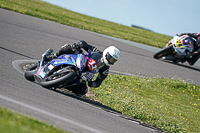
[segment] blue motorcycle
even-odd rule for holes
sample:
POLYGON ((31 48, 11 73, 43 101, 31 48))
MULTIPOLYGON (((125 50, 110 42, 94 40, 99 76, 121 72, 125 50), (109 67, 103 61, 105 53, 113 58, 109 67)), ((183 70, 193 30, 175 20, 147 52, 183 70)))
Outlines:
POLYGON ((26 70, 25 75, 24 75, 27 80, 39 83, 42 87, 47 88, 66 88, 77 85, 81 84, 82 82, 91 81, 96 73, 98 72, 97 67, 97 62, 96 62, 95 61, 96 57, 98 57, 102 56, 101 54, 97 53, 92 53, 92 55, 90 50, 87 55, 82 53, 76 54, 68 54, 62 55, 48 62, 44 62, 44 57, 45 55, 49 55, 53 53, 53 49, 49 49, 42 55, 41 59, 38 64, 32 66, 26 70), (88 64, 89 60, 90 62, 92 61, 96 63, 92 64, 93 70, 89 69, 88 64))

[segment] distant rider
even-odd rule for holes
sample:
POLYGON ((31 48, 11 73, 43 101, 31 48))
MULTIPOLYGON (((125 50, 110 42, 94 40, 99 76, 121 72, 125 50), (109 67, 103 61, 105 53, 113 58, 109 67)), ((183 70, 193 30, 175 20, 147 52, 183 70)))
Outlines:
POLYGON ((196 39, 196 43, 195 41, 194 46, 193 54, 192 55, 191 54, 192 58, 188 58, 187 61, 190 65, 194 65, 196 62, 200 57, 200 33, 180 33, 175 35, 179 36, 186 35, 187 35, 192 37, 196 39))
MULTIPOLYGON (((98 71, 99 73, 95 81, 89 81, 88 84, 89 87, 99 87, 104 79, 107 77, 109 70, 110 66, 115 64, 114 63, 119 59, 120 53, 120 52, 115 46, 111 46, 107 48, 102 52, 97 48, 93 46, 82 40, 83 41, 80 41, 71 45, 70 44, 66 44, 61 47, 61 48, 56 54, 48 56, 45 57, 45 61, 49 61, 52 60, 52 59, 64 54, 72 54, 83 53, 82 49, 86 51, 87 53, 90 49, 93 52, 100 53, 101 55, 102 56, 98 57, 101 63, 98 64, 99 71, 98 71)), ((81 84, 68 88, 70 90, 76 94, 83 95, 87 93, 88 91, 87 87, 86 82, 82 82, 81 84)))
MULTIPOLYGON (((177 33, 179 34, 175 34, 180 37, 184 35, 186 35, 186 37, 184 37, 184 41, 182 43, 188 44, 191 43, 195 46, 194 47, 193 53, 192 53, 185 58, 181 59, 183 61, 181 62, 187 61, 190 65, 194 65, 196 62, 200 57, 200 33, 177 33), (193 38, 195 39, 191 39, 191 37, 193 38)), ((171 40, 168 42, 168 45, 172 43, 171 40)))

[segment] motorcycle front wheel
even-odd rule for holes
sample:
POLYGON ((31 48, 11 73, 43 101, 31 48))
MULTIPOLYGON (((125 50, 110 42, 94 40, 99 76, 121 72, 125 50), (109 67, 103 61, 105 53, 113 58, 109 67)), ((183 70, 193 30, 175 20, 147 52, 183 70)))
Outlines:
POLYGON ((33 72, 36 70, 37 66, 37 65, 38 64, 34 65, 29 68, 25 71, 24 75, 26 79, 33 82, 34 81, 35 81, 33 72))
POLYGON ((41 86, 45 88, 57 87, 58 86, 63 84, 67 84, 71 82, 71 81, 75 79, 76 75, 77 74, 73 71, 70 71, 66 74, 62 75, 58 75, 54 74, 50 75, 47 76, 44 81, 41 82, 41 86))
POLYGON ((155 54, 154 53, 154 58, 157 59, 167 56, 173 54, 174 49, 173 48, 172 46, 168 46, 170 47, 166 47, 164 48, 160 51, 155 54))

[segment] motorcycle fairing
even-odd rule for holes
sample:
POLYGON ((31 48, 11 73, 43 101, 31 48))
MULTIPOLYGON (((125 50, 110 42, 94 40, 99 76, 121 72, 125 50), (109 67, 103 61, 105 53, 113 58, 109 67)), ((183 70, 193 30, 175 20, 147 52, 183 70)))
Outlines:
POLYGON ((177 53, 178 54, 181 56, 185 56, 186 54, 186 49, 190 52, 192 52, 194 48, 193 44, 188 45, 184 45, 180 42, 185 38, 187 37, 183 36, 180 36, 182 37, 176 36, 171 40, 171 41, 173 45, 173 47, 176 47, 175 50, 177 53))
POLYGON ((46 74, 44 70, 46 68, 43 66, 38 66, 38 69, 35 70, 33 74, 34 74, 35 80, 39 83, 45 78, 46 74))
POLYGON ((45 77, 46 73, 44 71, 44 67, 42 66, 40 67, 39 68, 39 69, 34 72, 35 75, 40 77, 43 78, 45 77))
MULTIPOLYGON (((47 65, 42 66, 38 66, 38 69, 34 72, 34 76, 35 74, 36 78, 39 79, 37 78, 42 79, 37 81, 41 82, 41 80, 44 80, 47 74, 56 67, 60 65, 64 65, 62 64, 68 65, 75 66, 80 70, 78 71, 82 71, 82 70, 87 64, 87 55, 81 54, 76 55, 70 54, 66 55, 62 55, 57 58, 54 59, 46 64, 47 65)), ((81 73, 80 80, 89 81, 91 81, 92 80, 94 76, 98 71, 92 72, 88 71, 90 72, 85 72, 81 73)))
POLYGON ((39 66, 38 68, 33 74, 43 80, 47 74, 49 72, 57 66, 65 64, 70 65, 75 65, 76 67, 76 61, 77 55, 70 54, 68 55, 62 55, 55 59, 54 59, 45 65, 43 66, 39 66))
POLYGON ((69 54, 67 55, 62 55, 57 58, 52 60, 51 63, 52 65, 56 67, 57 66, 64 64, 71 65, 73 65, 79 68, 80 72, 86 65, 87 61, 87 56, 83 54, 73 55, 74 54, 69 54))
POLYGON ((52 65, 56 67, 57 66, 64 64, 72 65, 76 65, 76 61, 77 55, 69 54, 67 55, 62 55, 57 58, 52 60, 51 63, 52 65))

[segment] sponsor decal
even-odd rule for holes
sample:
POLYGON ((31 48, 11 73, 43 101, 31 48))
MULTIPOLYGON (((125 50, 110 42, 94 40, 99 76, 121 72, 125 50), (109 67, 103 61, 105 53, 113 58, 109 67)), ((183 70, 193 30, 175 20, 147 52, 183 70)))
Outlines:
POLYGON ((54 67, 51 63, 48 67, 49 70, 52 70, 54 67))
POLYGON ((38 75, 41 71, 43 67, 42 65, 37 72, 36 75, 38 75))
POLYGON ((97 62, 93 59, 91 59, 88 63, 89 70, 92 72, 96 70, 97 68, 97 62))
POLYGON ((73 57, 71 57, 71 58, 73 62, 75 66, 76 64, 76 63, 73 57))

